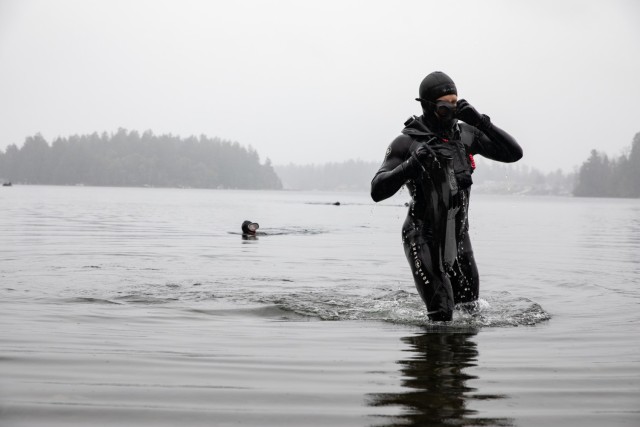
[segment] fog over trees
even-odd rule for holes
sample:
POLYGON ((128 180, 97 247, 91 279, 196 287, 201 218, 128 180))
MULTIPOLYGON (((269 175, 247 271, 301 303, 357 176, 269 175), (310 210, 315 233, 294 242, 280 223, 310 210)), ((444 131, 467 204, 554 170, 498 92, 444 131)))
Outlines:
POLYGON ((204 136, 183 138, 171 135, 154 135, 150 130, 142 133, 120 129, 115 133, 79 135, 55 139, 51 145, 39 134, 26 138, 24 145, 20 148, 15 145, 8 146, 5 152, 0 151, 0 178, 14 183, 37 184, 116 186, 143 186, 252 189, 279 189, 283 187, 269 160, 261 165, 257 152, 251 148, 246 148, 237 143, 204 136))

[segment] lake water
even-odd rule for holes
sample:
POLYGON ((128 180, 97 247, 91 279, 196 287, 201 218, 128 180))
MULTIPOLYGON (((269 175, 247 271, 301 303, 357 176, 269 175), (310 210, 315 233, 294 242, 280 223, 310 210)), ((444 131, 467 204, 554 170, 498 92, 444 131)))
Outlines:
POLYGON ((481 275, 480 314, 474 317, 457 312, 451 324, 428 323, 401 247, 400 231, 406 212, 407 191, 378 205, 372 203, 367 194, 233 191, 180 189, 13 186, 0 191, 0 426, 227 426, 394 426, 399 425, 640 426, 640 200, 584 199, 473 195, 471 210, 471 234, 481 275), (266 235, 247 241, 238 233, 245 218, 259 222, 266 235))

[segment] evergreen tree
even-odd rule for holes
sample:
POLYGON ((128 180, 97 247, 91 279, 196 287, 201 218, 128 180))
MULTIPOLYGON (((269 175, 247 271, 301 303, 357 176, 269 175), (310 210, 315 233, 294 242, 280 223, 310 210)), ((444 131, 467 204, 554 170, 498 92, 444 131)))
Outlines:
POLYGON ((610 191, 610 181, 612 173, 608 158, 605 154, 600 154, 597 150, 593 149, 589 158, 581 167, 579 171, 576 186, 574 190, 574 195, 579 196, 592 196, 601 197, 609 195, 610 191))
POLYGON ((592 150, 589 159, 581 166, 573 193, 576 196, 607 197, 640 197, 640 133, 637 133, 634 137, 628 154, 623 154, 618 158, 610 161, 605 154, 592 150))
POLYGON ((626 168, 623 181, 625 186, 628 190, 628 196, 633 197, 640 197, 640 131, 634 137, 626 166, 626 168))

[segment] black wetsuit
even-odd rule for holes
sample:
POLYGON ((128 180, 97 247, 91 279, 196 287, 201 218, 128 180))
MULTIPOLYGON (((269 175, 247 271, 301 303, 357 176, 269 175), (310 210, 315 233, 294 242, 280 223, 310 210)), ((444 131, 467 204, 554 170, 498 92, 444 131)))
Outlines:
POLYGON ((501 162, 513 162, 522 158, 522 150, 514 138, 491 123, 486 115, 478 129, 465 123, 455 123, 446 131, 442 131, 434 121, 427 122, 424 115, 408 119, 401 134, 389 146, 383 164, 372 180, 371 195, 374 201, 384 200, 397 192, 403 185, 407 186, 412 199, 407 217, 402 228, 402 237, 405 254, 413 272, 416 287, 427 308, 429 319, 434 320, 451 320, 455 304, 478 300, 479 277, 468 232, 468 215, 471 175, 474 167, 471 155, 478 155, 501 162), (423 165, 424 171, 417 177, 407 171, 410 158, 419 146, 426 143, 433 150, 436 160, 427 165, 423 165))

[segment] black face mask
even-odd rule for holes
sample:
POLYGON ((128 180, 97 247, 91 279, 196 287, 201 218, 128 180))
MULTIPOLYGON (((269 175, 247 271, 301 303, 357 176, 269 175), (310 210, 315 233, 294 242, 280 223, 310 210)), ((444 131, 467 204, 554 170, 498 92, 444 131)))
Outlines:
POLYGON ((448 129, 452 127, 457 121, 456 116, 457 109, 456 108, 456 104, 445 101, 439 101, 435 102, 430 102, 434 114, 438 120, 441 125, 443 129, 448 129))
POLYGON ((423 111, 423 116, 426 121, 427 126, 434 132, 441 132, 450 133, 457 122, 456 114, 457 110, 457 105, 446 101, 438 101, 434 102, 417 98, 421 103, 423 111))
POLYGON ((435 112, 438 117, 444 121, 450 121, 455 118, 457 110, 456 108, 456 104, 451 103, 446 101, 439 101, 435 103, 435 112))

